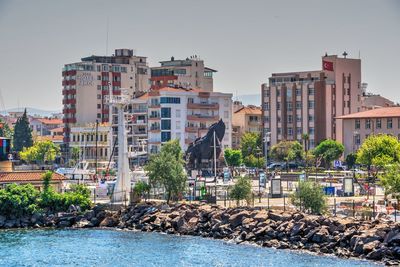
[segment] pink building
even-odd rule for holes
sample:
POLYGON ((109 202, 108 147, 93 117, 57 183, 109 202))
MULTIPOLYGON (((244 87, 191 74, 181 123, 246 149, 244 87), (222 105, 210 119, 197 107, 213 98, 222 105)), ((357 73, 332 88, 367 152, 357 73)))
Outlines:
POLYGON ((262 84, 262 96, 263 130, 264 134, 271 132, 271 146, 282 140, 297 140, 302 142, 302 135, 306 132, 309 136, 309 148, 313 148, 324 139, 329 139, 343 140, 343 126, 342 121, 336 121, 335 117, 360 111, 362 91, 361 84, 361 59, 340 58, 336 55, 324 55, 321 60, 322 70, 281 73, 273 73, 269 79, 269 84, 262 84))

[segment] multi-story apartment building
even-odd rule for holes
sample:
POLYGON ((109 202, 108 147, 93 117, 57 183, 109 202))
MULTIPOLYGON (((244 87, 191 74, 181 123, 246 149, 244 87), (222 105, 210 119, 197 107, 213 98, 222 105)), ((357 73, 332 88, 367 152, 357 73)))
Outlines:
POLYGON ((342 121, 343 125, 342 133, 345 150, 344 155, 357 151, 360 146, 369 135, 374 134, 390 134, 400 139, 400 107, 387 107, 383 108, 378 108, 336 117, 337 121, 342 121))
POLYGON ((361 111, 361 98, 363 94, 361 83, 361 59, 340 58, 336 55, 325 55, 322 59, 322 70, 284 73, 273 73, 269 80, 269 84, 262 84, 262 98, 263 128, 264 134, 270 133, 271 146, 282 140, 297 140, 301 141, 303 132, 309 134, 309 147, 313 147, 321 141, 329 138, 343 141, 343 121, 336 121, 335 117, 361 111))
POLYGON ((126 88, 131 96, 135 96, 137 94, 148 90, 150 86, 149 82, 150 72, 146 62, 146 57, 133 55, 133 50, 127 49, 116 49, 114 55, 110 56, 90 56, 81 59, 81 62, 66 64, 63 69, 63 101, 64 143, 68 145, 70 141, 70 127, 78 125, 83 125, 96 122, 104 123, 109 122, 110 110, 105 98, 108 95, 121 95, 121 88, 126 88))
POLYGON ((148 133, 149 153, 156 153, 161 149, 161 144, 172 139, 178 139, 183 150, 186 150, 189 144, 199 137, 204 136, 207 132, 210 125, 222 119, 226 126, 225 134, 222 143, 224 148, 231 147, 232 103, 232 94, 213 92, 197 89, 190 89, 175 87, 165 87, 157 90, 153 90, 148 93, 148 133))
POLYGON ((160 61, 161 67, 151 67, 151 89, 157 89, 169 86, 173 87, 177 86, 185 88, 190 88, 201 89, 205 91, 213 91, 213 73, 218 72, 215 70, 204 66, 204 61, 196 56, 192 56, 183 60, 177 60, 173 57, 168 61, 160 61))
POLYGON ((44 136, 51 135, 51 130, 58 128, 63 126, 63 123, 61 119, 47 118, 31 118, 30 121, 30 126, 32 130, 32 134, 35 136, 44 136))
POLYGON ((232 139, 232 147, 237 149, 240 145, 240 141, 243 134, 249 132, 258 134, 262 134, 262 121, 261 123, 262 113, 261 108, 251 105, 247 106, 244 106, 233 112, 233 118, 232 122, 233 126, 232 139))

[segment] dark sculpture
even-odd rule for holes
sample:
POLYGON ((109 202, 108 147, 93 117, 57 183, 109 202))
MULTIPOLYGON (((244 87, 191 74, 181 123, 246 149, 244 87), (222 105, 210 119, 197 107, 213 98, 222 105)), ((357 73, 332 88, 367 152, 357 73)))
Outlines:
POLYGON ((208 160, 212 159, 214 156, 214 133, 215 131, 216 154, 217 159, 222 151, 221 146, 221 142, 224 136, 225 132, 225 124, 221 118, 218 122, 211 125, 206 135, 202 137, 197 138, 195 141, 190 144, 186 152, 186 160, 189 165, 191 165, 192 169, 200 169, 201 163, 203 159, 208 160))

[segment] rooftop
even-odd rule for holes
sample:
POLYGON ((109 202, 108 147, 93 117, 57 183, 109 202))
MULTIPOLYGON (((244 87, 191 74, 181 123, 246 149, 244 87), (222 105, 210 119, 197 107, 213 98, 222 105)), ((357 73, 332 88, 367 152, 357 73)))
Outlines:
MULTIPOLYGON (((0 182, 24 182, 41 181, 43 180, 43 176, 45 173, 45 171, 22 171, 20 172, 0 172, 0 182)), ((62 181, 66 179, 63 175, 57 173, 53 173, 52 177, 52 181, 62 181)))
POLYGON ((400 107, 383 107, 385 108, 380 108, 364 111, 336 117, 338 119, 352 119, 371 118, 385 118, 396 117, 400 117, 400 107))
POLYGON ((42 123, 43 124, 62 125, 63 123, 61 119, 46 119, 38 118, 40 119, 35 119, 38 121, 42 123))
POLYGON ((247 107, 243 107, 233 113, 237 114, 242 113, 252 115, 260 115, 261 117, 262 113, 261 108, 256 106, 245 106, 247 107))

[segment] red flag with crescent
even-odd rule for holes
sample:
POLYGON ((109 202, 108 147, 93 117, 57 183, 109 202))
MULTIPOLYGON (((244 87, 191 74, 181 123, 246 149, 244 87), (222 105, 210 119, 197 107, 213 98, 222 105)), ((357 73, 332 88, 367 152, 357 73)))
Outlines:
POLYGON ((332 71, 333 71, 333 62, 325 61, 323 59, 323 70, 332 71))

